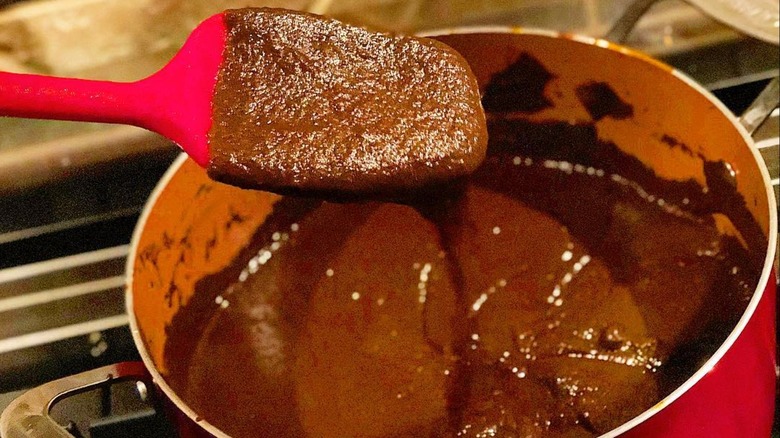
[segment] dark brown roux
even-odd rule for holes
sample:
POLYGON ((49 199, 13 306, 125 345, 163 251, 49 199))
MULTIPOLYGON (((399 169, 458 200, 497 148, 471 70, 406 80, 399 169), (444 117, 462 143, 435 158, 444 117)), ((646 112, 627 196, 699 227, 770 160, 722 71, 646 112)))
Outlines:
POLYGON ((314 15, 275 9, 245 9, 225 12, 227 43, 214 97, 213 125, 209 133, 210 154, 209 173, 215 179, 239 186, 287 193, 302 192, 343 196, 353 194, 391 194, 445 181, 472 172, 484 159, 487 137, 477 82, 464 58, 443 43, 428 39, 376 33, 314 15))
MULTIPOLYGON (((610 143, 599 140, 593 124, 536 123, 495 115, 489 119, 489 156, 477 172, 447 198, 407 206, 387 204, 332 204, 284 197, 231 268, 200 283, 194 299, 175 317, 165 350, 171 385, 197 413, 233 437, 447 437, 590 436, 608 431, 656 403, 695 371, 728 335, 756 285, 766 241, 730 184, 724 163, 706 163, 709 191, 692 182, 667 182, 610 143), (711 217, 719 211, 730 217, 742 233, 750 253, 733 238, 718 234, 711 217)), ((486 99, 500 102, 488 86, 486 99)))

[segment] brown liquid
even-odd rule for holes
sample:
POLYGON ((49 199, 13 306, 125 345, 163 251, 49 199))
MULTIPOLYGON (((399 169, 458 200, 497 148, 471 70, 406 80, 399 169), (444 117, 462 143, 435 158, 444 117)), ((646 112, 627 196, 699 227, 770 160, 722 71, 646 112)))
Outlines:
MULTIPOLYGON (((653 405, 695 371, 723 341, 745 307, 758 280, 765 239, 735 193, 721 163, 705 163, 709 192, 692 182, 667 182, 610 143, 599 140, 592 124, 532 123, 501 114, 516 111, 501 103, 501 86, 488 87, 486 98, 497 112, 489 118, 489 156, 475 174, 449 189, 447 197, 422 200, 412 204, 334 204, 284 197, 230 269, 202 281, 193 299, 173 320, 165 350, 171 386, 198 414, 233 437, 445 437, 590 436, 606 432, 653 405), (751 253, 732 238, 719 235, 711 217, 722 211, 739 227, 751 253)), ((598 109, 599 97, 583 96, 599 117, 625 117, 628 110, 599 86, 608 109, 598 109)), ((540 105, 519 102, 517 112, 532 111, 540 105)), ((539 73, 535 60, 521 58, 524 65, 539 73)), ((506 87, 512 78, 497 76, 506 87)))
POLYGON ((339 197, 370 194, 393 195, 471 173, 484 159, 487 137, 477 82, 465 60, 451 48, 434 40, 376 33, 309 14, 273 9, 245 9, 226 12, 227 44, 214 96, 213 125, 209 133, 210 154, 209 173, 213 178, 239 186, 288 193, 302 192, 339 197))

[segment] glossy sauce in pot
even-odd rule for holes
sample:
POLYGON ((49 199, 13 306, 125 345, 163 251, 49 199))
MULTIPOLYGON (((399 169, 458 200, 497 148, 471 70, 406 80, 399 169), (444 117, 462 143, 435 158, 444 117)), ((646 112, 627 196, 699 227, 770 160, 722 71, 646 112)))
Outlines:
MULTIPOLYGON (((742 312, 758 280, 761 263, 754 255, 767 244, 732 187, 726 163, 705 162, 707 185, 661 180, 640 162, 599 137, 592 123, 530 122, 522 116, 544 109, 543 82, 537 94, 512 95, 518 81, 548 81, 543 67, 531 57, 521 57, 486 87, 484 99, 490 137, 488 158, 474 175, 438 194, 408 204, 334 204, 284 197, 231 267, 200 282, 194 298, 175 316, 166 344, 167 382, 198 414, 233 437, 306 436, 316 437, 591 436, 606 432, 653 405, 687 378, 723 341, 742 312), (724 217, 742 232, 737 238, 718 232, 724 217)), ((580 86, 577 94, 593 118, 630 118, 632 109, 605 84, 591 83, 580 86)), ((669 138, 668 147, 682 147, 669 138)))

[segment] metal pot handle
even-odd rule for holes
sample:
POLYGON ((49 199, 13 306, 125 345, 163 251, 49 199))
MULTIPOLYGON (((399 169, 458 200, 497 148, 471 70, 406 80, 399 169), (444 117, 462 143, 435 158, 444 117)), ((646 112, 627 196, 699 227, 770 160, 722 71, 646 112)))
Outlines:
POLYGON ((55 403, 65 397, 90 390, 104 385, 118 379, 126 380, 132 378, 142 380, 151 379, 142 362, 124 362, 103 367, 53 381, 32 389, 28 391, 16 399, 5 409, 0 417, 0 435, 4 438, 75 438, 71 434, 50 417, 49 413, 55 403))
POLYGON ((740 123, 746 130, 752 136, 771 113, 780 103, 780 79, 776 76, 768 84, 755 100, 753 101, 749 107, 738 119, 740 123))
POLYGON ((624 43, 626 39, 639 20, 653 4, 657 3, 658 0, 636 0, 628 6, 621 16, 617 20, 610 30, 605 34, 604 39, 617 43, 624 43))

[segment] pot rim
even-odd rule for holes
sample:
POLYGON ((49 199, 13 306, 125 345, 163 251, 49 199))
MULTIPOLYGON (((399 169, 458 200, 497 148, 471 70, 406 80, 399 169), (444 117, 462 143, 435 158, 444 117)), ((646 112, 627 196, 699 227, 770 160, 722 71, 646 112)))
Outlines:
MULTIPOLYGON (((599 38, 544 29, 503 26, 470 26, 445 28, 422 32, 420 36, 430 37, 454 34, 474 34, 481 33, 530 35, 566 39, 576 43, 591 45, 618 52, 641 60, 667 71, 706 98, 725 115, 744 140, 757 165, 766 191, 769 213, 769 226, 768 245, 760 278, 745 310, 732 331, 711 357, 692 375, 672 392, 648 409, 616 428, 599 436, 599 438, 612 438, 628 431, 664 409, 690 389, 712 370, 743 332, 747 324, 752 318, 767 287, 772 270, 778 235, 778 209, 768 170, 752 138, 729 109, 711 93, 686 74, 642 52, 599 38)), ((154 382, 181 411, 212 435, 221 438, 231 438, 215 426, 196 414, 174 391, 159 372, 147 350, 141 336, 133 305, 133 273, 138 245, 150 213, 160 195, 187 159, 187 155, 182 153, 171 165, 155 187, 145 205, 134 230, 125 270, 126 283, 125 302, 132 335, 136 347, 154 382)))

